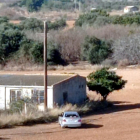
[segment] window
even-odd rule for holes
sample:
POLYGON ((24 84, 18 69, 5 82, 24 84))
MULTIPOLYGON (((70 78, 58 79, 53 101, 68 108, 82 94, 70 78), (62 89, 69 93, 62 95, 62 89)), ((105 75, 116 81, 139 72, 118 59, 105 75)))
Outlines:
POLYGON ((78 115, 76 114, 65 114, 65 117, 78 117, 78 115))
POLYGON ((10 91, 10 102, 20 100, 21 98, 21 90, 19 89, 13 89, 11 90, 10 91))
POLYGON ((34 89, 36 90, 32 90, 32 95, 31 100, 35 103, 39 103, 37 104, 44 103, 44 90, 38 90, 34 89))

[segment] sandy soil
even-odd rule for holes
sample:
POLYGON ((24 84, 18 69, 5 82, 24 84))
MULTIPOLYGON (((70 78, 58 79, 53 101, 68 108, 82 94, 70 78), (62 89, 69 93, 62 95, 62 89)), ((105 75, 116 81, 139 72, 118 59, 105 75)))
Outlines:
POLYGON ((19 20, 10 20, 9 22, 13 24, 20 24, 22 22, 19 20))
POLYGON ((124 14, 123 10, 115 10, 109 13, 111 16, 117 15, 121 15, 120 16, 124 14))
POLYGON ((67 24, 69 29, 73 28, 75 23, 75 20, 69 20, 71 21, 66 21, 66 25, 67 24))
MULTIPOLYGON (((75 129, 71 128, 61 129, 57 122, 50 124, 46 124, 31 126, 22 127, 18 127, 11 129, 1 129, 0 132, 0 139, 26 140, 30 139, 39 140, 73 140, 133 140, 139 140, 140 138, 140 128, 139 130, 140 122, 140 69, 124 69, 120 70, 116 70, 117 74, 123 76, 123 80, 124 79, 128 80, 128 82, 123 90, 114 92, 109 95, 108 100, 112 101, 115 105, 114 107, 103 112, 97 113, 93 115, 86 117, 82 118, 84 123, 82 127, 83 128, 77 128, 75 129)), ((77 71, 73 70, 83 76, 84 76, 88 75, 90 71, 77 71)), ((62 73, 65 71, 50 71, 47 73, 54 74, 62 73)), ((67 71, 68 74, 72 71, 67 71)))

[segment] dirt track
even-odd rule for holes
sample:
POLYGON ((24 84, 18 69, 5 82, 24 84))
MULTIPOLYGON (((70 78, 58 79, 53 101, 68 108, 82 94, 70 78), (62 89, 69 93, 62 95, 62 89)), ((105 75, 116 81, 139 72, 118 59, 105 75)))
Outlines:
MULTIPOLYGON (((111 109, 109 109, 104 112, 94 115, 83 118, 83 122, 85 123, 82 128, 72 129, 67 128, 65 129, 61 129, 57 123, 39 125, 33 126, 23 127, 19 127, 11 129, 6 129, 0 130, 0 139, 3 138, 3 139, 26 140, 30 139, 37 140, 133 140, 140 140, 140 128, 139 130, 140 122, 140 69, 128 69, 126 70, 117 70, 117 74, 122 75, 124 80, 125 79, 129 81, 128 82, 125 89, 121 90, 122 91, 117 91, 109 95, 108 100, 113 101, 115 105, 116 106, 111 109)), ((82 75, 86 76, 91 71, 79 71, 80 75, 82 75)), ((48 72, 52 74, 54 73, 58 73, 59 72, 52 72, 48 72)))

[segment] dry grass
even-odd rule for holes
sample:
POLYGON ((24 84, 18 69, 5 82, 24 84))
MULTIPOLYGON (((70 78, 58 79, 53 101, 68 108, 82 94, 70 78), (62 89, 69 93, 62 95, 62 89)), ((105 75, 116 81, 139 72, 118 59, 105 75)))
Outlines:
POLYGON ((37 64, 33 64, 27 61, 27 62, 19 64, 13 61, 9 61, 8 64, 7 62, 5 66, 0 65, 0 70, 9 71, 43 71, 44 68, 43 65, 39 64, 41 65, 37 64))
POLYGON ((93 101, 88 101, 88 102, 80 106, 69 104, 66 105, 62 107, 57 107, 53 109, 46 111, 47 112, 31 111, 29 112, 25 115, 18 113, 9 114, 5 113, 1 113, 0 118, 0 128, 7 128, 15 126, 24 125, 32 125, 40 123, 52 122, 57 120, 59 114, 65 111, 70 111, 68 110, 75 111, 79 112, 80 115, 85 115, 91 113, 92 113, 97 110, 101 110, 104 109, 110 105, 111 104, 107 102, 93 101))

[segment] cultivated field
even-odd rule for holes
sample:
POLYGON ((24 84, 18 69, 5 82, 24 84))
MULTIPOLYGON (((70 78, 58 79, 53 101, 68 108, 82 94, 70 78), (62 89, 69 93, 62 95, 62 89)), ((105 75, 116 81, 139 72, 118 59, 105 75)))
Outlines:
MULTIPOLYGON (((140 69, 136 68, 138 69, 120 69, 116 71, 118 75, 120 75, 124 77, 122 78, 128 80, 128 82, 123 90, 119 91, 117 91, 109 95, 108 100, 114 102, 115 106, 104 111, 96 113, 93 115, 85 117, 83 117, 83 124, 82 128, 72 129, 68 128, 64 129, 61 129, 57 122, 50 124, 46 123, 46 124, 31 126, 22 127, 18 127, 11 129, 6 129, 0 130, 0 139, 24 140, 30 139, 39 140, 74 140, 72 139, 79 140, 133 140, 139 140, 140 138, 140 128, 139 130, 140 122, 140 69)), ((57 74, 72 73, 72 70, 67 71, 63 70, 64 71, 48 71, 49 74, 57 74)), ((79 73, 79 74, 84 76, 88 75, 91 71, 92 70, 81 71, 83 70, 74 70, 74 73, 79 73)), ((92 95, 93 98, 96 98, 95 93, 90 93, 90 97, 92 95)), ((37 74, 43 74, 43 72, 34 72, 37 74)), ((30 72, 27 73, 30 74, 30 72)), ((28 72, 23 72, 26 73, 28 72)))

